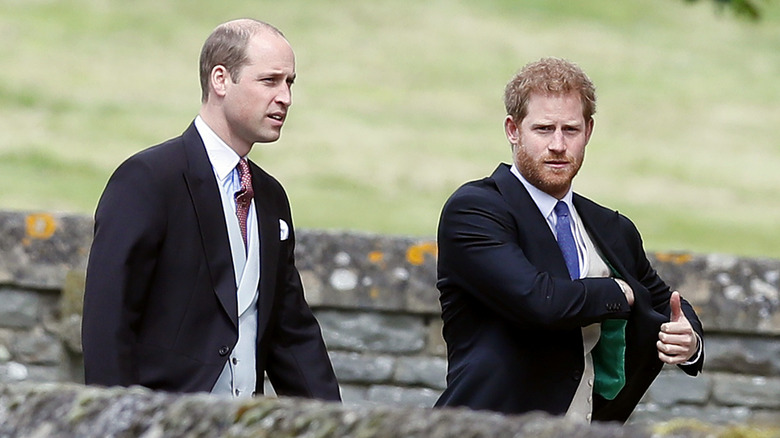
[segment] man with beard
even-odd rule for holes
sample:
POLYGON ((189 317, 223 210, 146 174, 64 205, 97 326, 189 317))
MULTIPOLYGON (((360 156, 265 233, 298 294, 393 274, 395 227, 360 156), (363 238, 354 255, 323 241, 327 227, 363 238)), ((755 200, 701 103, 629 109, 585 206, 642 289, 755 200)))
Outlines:
POLYGON ((701 371, 704 358, 701 323, 689 303, 665 284, 647 260, 639 233, 629 219, 572 191, 572 181, 581 166, 594 125, 595 87, 579 66, 562 59, 546 58, 525 66, 507 85, 504 98, 507 114, 503 125, 513 153, 513 165, 500 164, 490 177, 464 184, 447 201, 441 215, 438 233, 438 283, 448 355, 447 387, 436 406, 462 406, 511 414, 539 410, 586 421, 625 421, 665 363, 677 365, 692 377, 701 371))

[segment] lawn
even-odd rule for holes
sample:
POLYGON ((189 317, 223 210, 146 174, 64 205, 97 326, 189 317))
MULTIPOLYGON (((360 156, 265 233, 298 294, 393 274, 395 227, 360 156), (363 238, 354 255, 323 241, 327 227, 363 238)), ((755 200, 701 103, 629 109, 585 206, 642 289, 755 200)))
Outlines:
POLYGON ((463 182, 488 175, 499 162, 512 159, 502 130, 504 85, 519 67, 543 56, 563 56, 580 64, 596 83, 599 98, 595 132, 574 189, 633 218, 650 250, 709 252, 780 257, 780 85, 780 2, 765 2, 765 18, 756 24, 720 12, 708 1, 691 5, 680 0, 589 1, 545 0, 431 0, 321 1, 220 1, 0 0, 0 209, 64 211, 91 214, 110 173, 127 155, 181 133, 200 108, 197 59, 202 41, 219 22, 248 15, 280 26, 296 50, 298 76, 291 113, 279 143, 256 146, 250 157, 281 180, 291 197, 296 227, 351 230, 434 237, 440 208, 451 192, 463 182))

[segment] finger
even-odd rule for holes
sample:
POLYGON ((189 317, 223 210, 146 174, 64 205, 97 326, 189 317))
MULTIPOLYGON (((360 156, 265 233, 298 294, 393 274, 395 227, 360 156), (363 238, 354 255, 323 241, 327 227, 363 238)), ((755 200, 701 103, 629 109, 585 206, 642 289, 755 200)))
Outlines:
POLYGON ((669 354, 687 354, 695 349, 697 345, 697 341, 693 336, 675 335, 673 336, 661 336, 657 345, 659 350, 669 354))
POLYGON ((674 291, 670 297, 671 315, 670 322, 677 322, 681 321, 684 317, 681 307, 681 301, 679 292, 674 291))
POLYGON ((674 323, 672 322, 662 324, 660 333, 674 334, 687 335, 693 335, 693 329, 691 325, 686 321, 674 323))
POLYGON ((659 358, 666 363, 681 363, 685 361, 689 355, 688 352, 689 349, 683 346, 674 344, 666 344, 660 341, 657 342, 657 347, 659 358))
POLYGON ((672 365, 676 365, 685 362, 685 360, 682 356, 678 355, 668 355, 664 353, 659 351, 658 354, 659 359, 664 363, 672 365))
POLYGON ((662 354, 670 358, 673 357, 680 359, 677 363, 681 363, 690 359, 698 349, 698 341, 695 336, 681 335, 670 335, 662 333, 659 333, 659 340, 656 345, 660 356, 662 354))

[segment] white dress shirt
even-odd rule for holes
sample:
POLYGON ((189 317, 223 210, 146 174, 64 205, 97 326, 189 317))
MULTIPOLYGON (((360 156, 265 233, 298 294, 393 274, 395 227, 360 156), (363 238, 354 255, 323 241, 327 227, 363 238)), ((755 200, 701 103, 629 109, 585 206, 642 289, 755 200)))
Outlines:
POLYGON ((254 198, 251 202, 247 220, 247 241, 250 248, 246 249, 236 214, 235 193, 241 190, 240 179, 236 167, 241 157, 219 138, 199 115, 195 120, 195 125, 204 143, 219 189, 230 243, 237 289, 239 336, 236 344, 211 392, 215 394, 229 394, 234 397, 250 396, 254 394, 256 381, 256 347, 258 316, 257 302, 260 270, 259 263, 259 241, 256 211, 254 207, 254 198))
MULTIPOLYGON (((568 418, 590 422, 592 414, 592 398, 594 379, 594 372, 593 361, 591 352, 598 342, 601 334, 601 323, 595 323, 581 328, 583 340, 584 364, 583 373, 574 396, 566 414, 568 418)), ((580 277, 608 277, 612 274, 587 232, 572 202, 573 193, 570 189, 561 201, 566 203, 570 212, 572 231, 577 249, 580 277)), ((553 210, 559 200, 535 187, 522 176, 514 164, 510 170, 522 183, 546 220, 556 238, 556 229, 557 217, 553 210)))
MULTIPOLYGON (((603 255, 593 243, 585 228, 579 215, 572 202, 573 194, 571 188, 561 200, 565 202, 569 208, 572 221, 570 221, 578 255, 580 278, 591 277, 612 277, 611 271, 604 261, 603 255)), ((567 413, 568 417, 586 420, 590 422, 592 410, 593 366, 591 351, 598 342, 600 335, 600 322, 582 328, 585 359, 585 368, 576 393, 567 413)), ((553 211, 558 199, 538 189, 525 179, 513 163, 510 170, 522 183, 546 220, 557 240, 555 227, 557 218, 553 211)), ((701 338, 695 333, 698 343, 698 349, 691 359, 681 365, 688 365, 695 363, 701 355, 704 347, 701 338)))

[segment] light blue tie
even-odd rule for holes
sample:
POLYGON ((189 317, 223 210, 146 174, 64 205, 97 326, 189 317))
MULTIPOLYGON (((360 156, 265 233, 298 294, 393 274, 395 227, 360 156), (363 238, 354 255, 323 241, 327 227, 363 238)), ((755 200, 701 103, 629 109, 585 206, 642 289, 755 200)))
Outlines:
POLYGON ((561 250, 569 272, 572 279, 579 279, 579 266, 577 249, 571 229, 569 211, 567 204, 560 200, 553 209, 557 218, 556 227, 557 242, 561 250))

